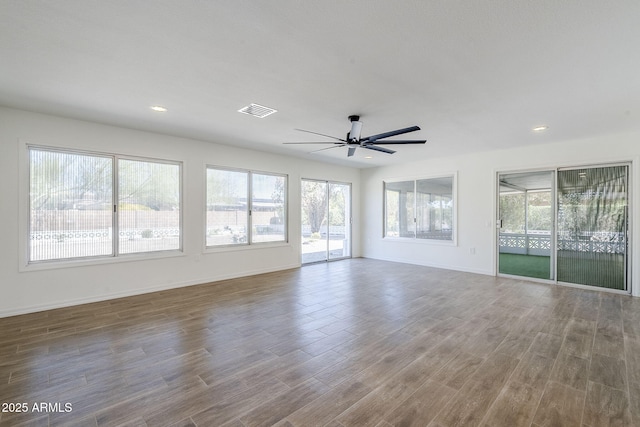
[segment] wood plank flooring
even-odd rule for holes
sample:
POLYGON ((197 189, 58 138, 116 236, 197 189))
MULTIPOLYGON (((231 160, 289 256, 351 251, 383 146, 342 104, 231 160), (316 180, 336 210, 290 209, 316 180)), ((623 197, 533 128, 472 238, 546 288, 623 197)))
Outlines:
POLYGON ((0 320, 0 426, 334 426, 536 426, 640 426, 640 298, 366 259, 353 259, 233 280, 14 317, 0 320), (26 413, 17 413, 15 405, 26 403, 26 413))

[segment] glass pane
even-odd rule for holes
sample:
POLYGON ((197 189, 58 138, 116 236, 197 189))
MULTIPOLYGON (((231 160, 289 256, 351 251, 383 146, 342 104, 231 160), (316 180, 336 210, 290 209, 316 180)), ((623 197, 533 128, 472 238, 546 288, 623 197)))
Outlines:
POLYGON ((207 168, 206 245, 209 246, 247 244, 248 208, 247 200, 248 186, 248 172, 234 171, 207 168))
POLYGON ((328 229, 329 259, 335 259, 347 257, 351 256, 350 237, 350 220, 351 216, 350 209, 350 185, 345 184, 329 183, 329 212, 328 229))
POLYGON ((415 237, 414 206, 414 181, 405 181, 403 182, 395 182, 385 183, 385 237, 415 237))
POLYGON ((627 166, 617 166, 558 171, 558 281, 622 290, 626 289, 626 260, 628 223, 627 200, 627 166))
POLYGON ((499 273, 544 279, 553 279, 552 258, 552 244, 551 237, 554 214, 552 200, 553 172, 549 171, 524 173, 506 174, 500 174, 499 213, 501 224, 499 236, 499 256, 498 265, 499 273))
POLYGON ((416 181, 417 196, 416 194, 417 226, 417 230, 416 237, 422 239, 453 240, 453 219, 454 215, 453 194, 453 177, 444 177, 440 178, 424 179, 416 181))
POLYGON ((119 159, 118 164, 118 190, 119 252, 122 254, 180 249, 180 166, 176 164, 170 164, 145 161, 119 159))
POLYGON ((302 263, 309 263, 327 260, 328 236, 327 229, 327 183, 318 181, 306 180, 302 180, 301 185, 302 243, 302 263))
POLYGON ((255 172, 252 176, 252 232, 251 243, 264 242, 281 242, 286 241, 286 235, 285 231, 286 219, 285 215, 286 209, 286 176, 256 174, 255 172))
POLYGON ((29 261, 36 261, 109 255, 113 255, 112 232, 113 217, 112 178, 112 158, 69 153, 30 149, 30 220, 29 261))
POLYGON ((518 234, 524 234, 525 230, 525 192, 512 192, 512 190, 507 190, 507 192, 501 192, 499 201, 500 209, 500 217, 502 222, 501 231, 503 233, 518 234))
POLYGON ((552 195, 550 190, 545 191, 532 191, 528 192, 527 203, 527 229, 530 234, 539 234, 550 235, 552 230, 553 215, 552 204, 552 195))

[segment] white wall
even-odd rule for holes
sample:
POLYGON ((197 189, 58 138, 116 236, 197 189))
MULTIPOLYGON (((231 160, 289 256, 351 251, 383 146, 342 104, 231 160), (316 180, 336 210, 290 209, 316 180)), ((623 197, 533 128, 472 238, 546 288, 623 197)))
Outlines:
POLYGON ((0 224, 4 225, 0 238, 0 317, 87 302, 296 267, 300 265, 300 178, 327 179, 353 183, 353 255, 426 265, 491 275, 495 274, 495 172, 561 167, 624 161, 632 161, 632 217, 635 227, 632 240, 633 294, 640 296, 640 236, 640 134, 624 134, 521 148, 430 159, 402 165, 360 170, 198 141, 27 112, 0 107, 0 224), (122 259, 106 263, 77 263, 51 269, 25 267, 26 223, 26 143, 183 161, 184 168, 184 251, 183 255, 164 258, 137 258, 129 262, 122 259), (266 246, 211 252, 204 251, 204 164, 209 164, 289 174, 289 244, 266 246), (407 242, 382 238, 382 180, 430 177, 457 172, 457 246, 428 242, 407 242))
POLYGON ((496 274, 496 231, 494 227, 496 216, 495 180, 497 171, 511 171, 597 164, 611 162, 632 161, 632 219, 634 227, 631 245, 632 249, 632 288, 634 296, 640 296, 640 261, 640 163, 640 134, 620 134, 520 148, 460 155, 453 157, 428 159, 408 164, 364 170, 362 174, 362 212, 366 212, 362 221, 363 232, 362 253, 363 257, 404 262, 491 275, 496 274), (458 173, 457 198, 457 245, 445 245, 432 242, 414 242, 383 239, 383 216, 383 180, 408 179, 436 176, 452 172, 458 173))
POLYGON ((354 223, 352 252, 354 257, 360 255, 359 215, 360 170, 204 142, 121 128, 4 108, 0 108, 0 225, 0 317, 135 294, 296 267, 300 266, 300 177, 352 182, 354 223), (182 255, 160 258, 142 256, 129 260, 121 259, 104 262, 57 264, 58 268, 44 268, 40 265, 26 267, 27 178, 26 143, 172 160, 183 161, 183 241, 184 251, 182 255), (210 252, 204 250, 205 164, 289 174, 289 243, 210 252))

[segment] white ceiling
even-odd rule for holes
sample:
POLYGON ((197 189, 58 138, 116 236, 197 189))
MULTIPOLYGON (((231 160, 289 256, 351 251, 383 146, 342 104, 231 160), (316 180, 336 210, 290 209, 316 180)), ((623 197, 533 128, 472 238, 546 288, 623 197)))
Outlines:
POLYGON ((359 167, 405 162, 430 157, 640 130, 640 0, 415 0, 232 1, 122 0, 0 0, 0 105, 298 156, 359 167), (348 115, 360 114, 364 136, 418 124, 423 130, 405 135, 406 139, 427 139, 427 145, 402 146, 392 155, 361 149, 347 160, 345 147, 311 154, 307 151, 323 146, 282 145, 290 141, 316 141, 318 137, 293 130, 297 127, 343 138, 349 129, 348 115), (251 102, 275 108, 278 112, 262 120, 236 112, 251 102), (168 107, 168 113, 155 113, 148 108, 156 103, 168 107), (549 125, 547 132, 533 133, 532 126, 549 125))

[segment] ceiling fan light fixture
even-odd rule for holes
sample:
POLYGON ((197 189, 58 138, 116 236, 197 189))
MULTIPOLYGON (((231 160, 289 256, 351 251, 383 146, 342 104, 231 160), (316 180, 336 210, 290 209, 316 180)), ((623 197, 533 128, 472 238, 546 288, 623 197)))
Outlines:
POLYGON ((238 112, 260 118, 264 118, 272 114, 277 112, 277 110, 269 107, 264 106, 257 104, 251 103, 251 104, 242 108, 238 110, 238 112))

